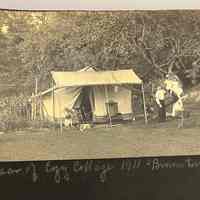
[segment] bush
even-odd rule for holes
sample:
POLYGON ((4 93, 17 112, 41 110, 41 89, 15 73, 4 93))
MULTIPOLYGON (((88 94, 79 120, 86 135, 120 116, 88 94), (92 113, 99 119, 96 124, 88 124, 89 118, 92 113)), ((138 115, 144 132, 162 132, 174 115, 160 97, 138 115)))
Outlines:
POLYGON ((48 121, 35 120, 33 121, 29 121, 28 123, 28 127, 31 128, 39 129, 40 128, 52 128, 56 125, 52 122, 48 121))
POLYGON ((51 128, 56 127, 54 122, 46 121, 37 120, 31 121, 24 118, 22 118, 12 115, 3 113, 5 114, 2 114, 1 112, 0 119, 0 131, 6 132, 10 131, 14 131, 23 130, 29 128, 35 129, 46 128, 51 128))
POLYGON ((3 132, 14 130, 20 130, 25 128, 28 127, 28 121, 22 118, 16 117, 17 116, 5 115, 1 115, 0 118, 0 131, 5 131, 3 132))

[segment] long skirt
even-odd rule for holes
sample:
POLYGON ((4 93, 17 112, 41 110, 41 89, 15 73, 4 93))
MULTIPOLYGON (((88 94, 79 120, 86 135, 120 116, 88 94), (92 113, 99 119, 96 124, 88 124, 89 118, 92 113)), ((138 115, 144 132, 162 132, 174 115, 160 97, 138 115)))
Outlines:
POLYGON ((165 104, 164 100, 160 100, 160 103, 162 107, 159 107, 158 105, 158 114, 159 122, 165 122, 166 120, 166 111, 165 104))

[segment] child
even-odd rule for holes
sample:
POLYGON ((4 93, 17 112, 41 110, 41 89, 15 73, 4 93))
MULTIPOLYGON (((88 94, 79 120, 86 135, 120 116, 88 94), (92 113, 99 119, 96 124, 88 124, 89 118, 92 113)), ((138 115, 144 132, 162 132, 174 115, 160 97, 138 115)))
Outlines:
POLYGON ((64 123, 65 127, 73 127, 73 119, 72 121, 73 117, 73 113, 70 109, 66 108, 65 111, 65 118, 64 123))

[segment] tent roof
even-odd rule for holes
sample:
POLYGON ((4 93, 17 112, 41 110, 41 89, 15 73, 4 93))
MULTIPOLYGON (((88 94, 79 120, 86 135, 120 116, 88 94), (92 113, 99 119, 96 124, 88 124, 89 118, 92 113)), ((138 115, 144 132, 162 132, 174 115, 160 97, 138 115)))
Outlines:
POLYGON ((119 70, 115 71, 87 71, 71 72, 62 72, 52 71, 51 73, 57 87, 61 87, 80 86, 104 85, 111 85, 132 84, 141 84, 142 80, 137 76, 133 70, 119 70))

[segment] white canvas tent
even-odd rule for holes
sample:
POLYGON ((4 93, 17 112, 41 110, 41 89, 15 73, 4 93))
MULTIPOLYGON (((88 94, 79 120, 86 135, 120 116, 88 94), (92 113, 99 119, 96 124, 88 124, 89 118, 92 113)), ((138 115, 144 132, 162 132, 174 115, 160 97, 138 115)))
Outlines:
POLYGON ((65 108, 71 109, 75 107, 80 107, 83 102, 85 98, 89 101, 92 114, 92 118, 93 122, 104 121, 109 118, 111 119, 113 113, 109 113, 109 107, 106 105, 110 102, 115 102, 117 105, 117 112, 120 113, 123 119, 132 119, 134 111, 132 101, 132 86, 136 84, 138 85, 142 85, 142 80, 135 74, 133 70, 104 71, 96 71, 92 68, 88 67, 76 72, 51 72, 51 73, 55 86, 41 93, 43 107, 43 111, 44 117, 50 120, 64 117, 65 108))
POLYGON ((51 72, 53 79, 54 80, 57 87, 70 87, 77 86, 75 87, 82 86, 88 86, 115 85, 136 84, 142 84, 142 80, 135 74, 133 70, 118 70, 116 71, 79 71, 79 73, 75 72, 51 72))

